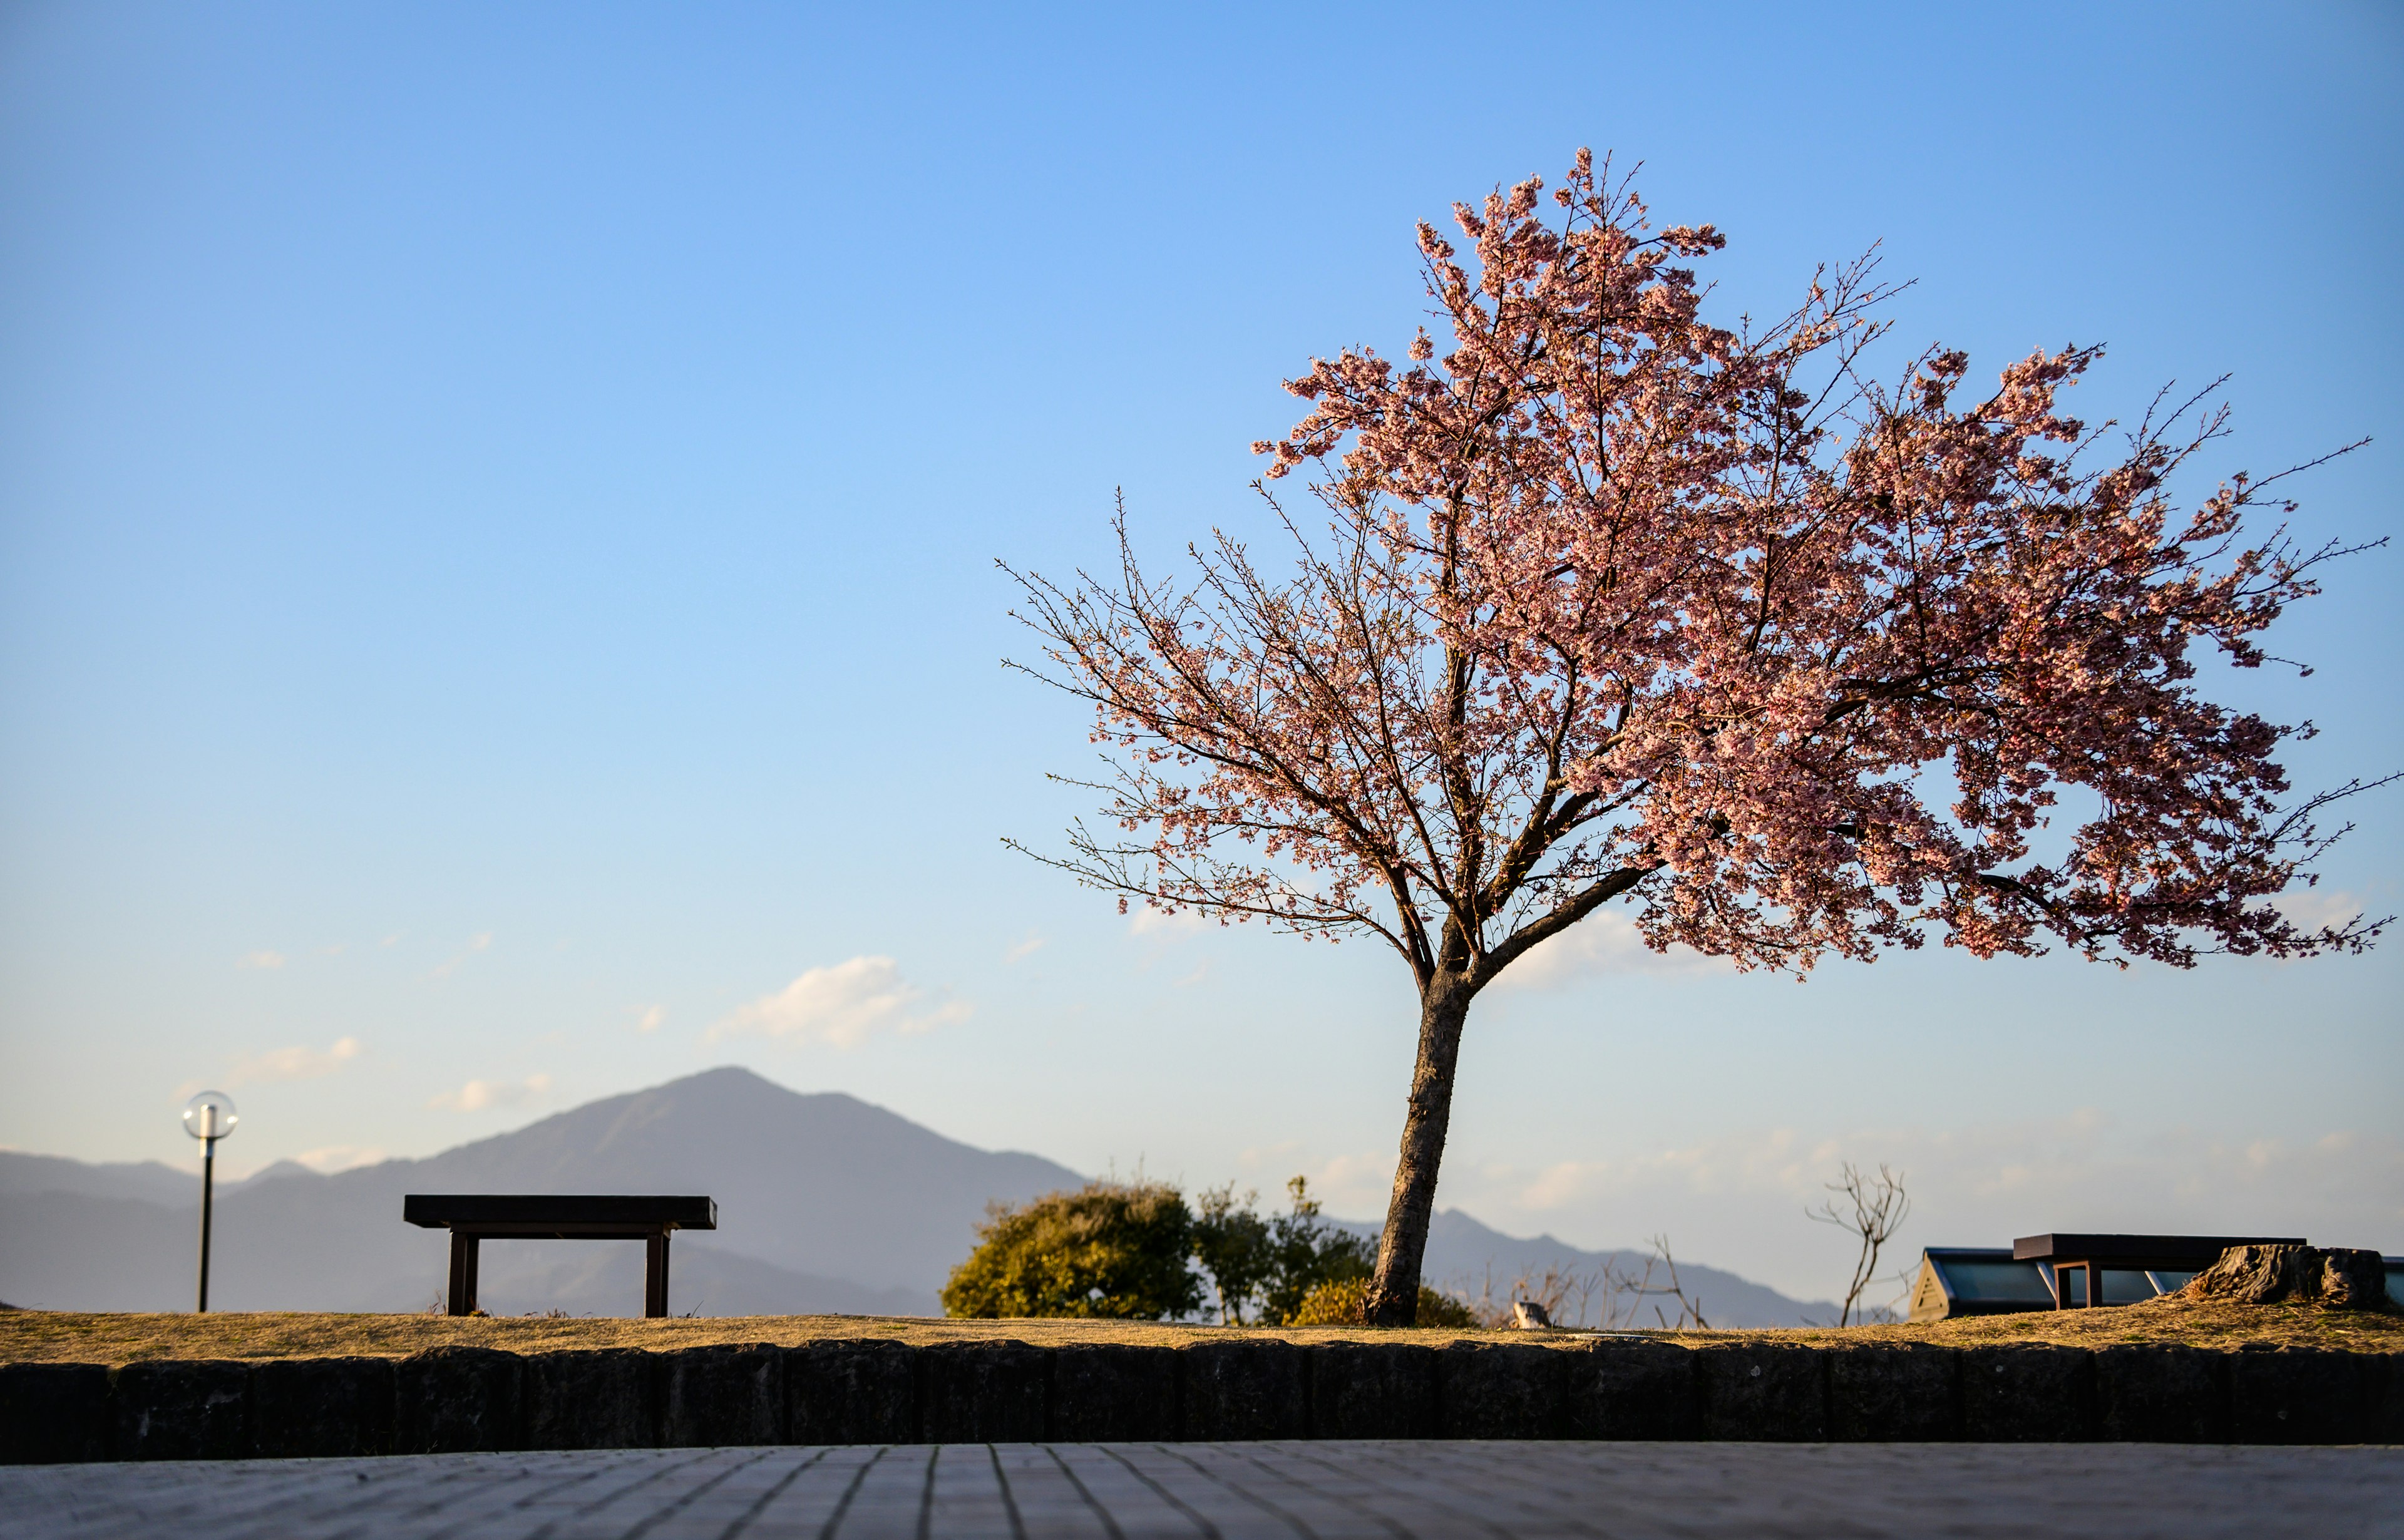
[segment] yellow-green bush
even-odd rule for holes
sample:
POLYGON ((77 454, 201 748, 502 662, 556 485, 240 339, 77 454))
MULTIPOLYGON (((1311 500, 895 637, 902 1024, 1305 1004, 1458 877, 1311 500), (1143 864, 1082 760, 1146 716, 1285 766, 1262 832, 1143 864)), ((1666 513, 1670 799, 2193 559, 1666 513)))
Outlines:
MULTIPOLYGON (((1327 1281, 1311 1290, 1284 1323, 1289 1325, 1363 1325, 1368 1278, 1350 1278, 1327 1281)), ((1422 1284, 1419 1288, 1416 1325, 1423 1327, 1467 1329, 1475 1323, 1467 1305, 1422 1284)))
POLYGON ((1080 1190, 1050 1194, 1021 1206, 996 1206, 979 1229, 976 1249, 951 1275, 940 1295, 947 1315, 966 1318, 1055 1317, 1162 1319, 1190 1315, 1201 1303, 1199 1281, 1187 1269, 1193 1225, 1192 1214, 1178 1189, 1166 1184, 1094 1183, 1080 1190))

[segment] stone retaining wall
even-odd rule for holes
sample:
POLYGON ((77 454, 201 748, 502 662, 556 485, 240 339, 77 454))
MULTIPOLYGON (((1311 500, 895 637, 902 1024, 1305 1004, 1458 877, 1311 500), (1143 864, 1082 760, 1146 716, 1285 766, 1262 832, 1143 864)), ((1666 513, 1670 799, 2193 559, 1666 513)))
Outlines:
POLYGON ((2116 1347, 1870 1345, 1838 1350, 1755 1341, 1677 1342, 1624 1338, 1544 1343, 1230 1340, 1175 1347, 1096 1343, 1046 1348, 1004 1339, 913 1345, 875 1340, 531 1353, 444 1346, 406 1358, 0 1365, 0 1462, 21 1463, 778 1444, 1415 1438, 1810 1441, 2132 1441, 2404 1444, 2404 1355, 2299 1350, 2220 1351, 2173 1346, 2116 1347))

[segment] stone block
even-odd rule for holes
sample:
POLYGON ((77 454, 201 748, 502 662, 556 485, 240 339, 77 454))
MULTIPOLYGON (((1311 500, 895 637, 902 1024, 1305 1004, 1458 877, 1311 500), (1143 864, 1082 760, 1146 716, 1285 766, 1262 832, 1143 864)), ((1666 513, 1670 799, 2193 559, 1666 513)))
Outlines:
POLYGON ((1700 1437, 1711 1440, 1820 1442, 1828 1438, 1826 1352, 1797 1345, 1724 1341, 1704 1344, 1694 1351, 1700 1437))
POLYGON ((917 1351, 919 1430, 922 1440, 929 1443, 1041 1442, 1047 1425, 1048 1353, 1042 1349, 1016 1340, 960 1341, 933 1343, 917 1351))
POLYGON ((2125 1344, 2098 1349, 2094 1354, 2096 1435, 2104 1440, 2158 1443, 2218 1443, 2229 1438, 2229 1353, 2171 1344, 2125 1344))
POLYGON ((525 1449, 580 1449, 651 1448, 658 1442, 652 1356, 636 1349, 559 1351, 528 1354, 523 1359, 522 1386, 525 1449))
POLYGON ((250 1372, 251 1453, 263 1458, 342 1457, 384 1454, 391 1448, 396 1371, 390 1359, 356 1356, 264 1361, 252 1365, 250 1372))
POLYGON ((665 1447, 723 1447, 781 1444, 786 1440, 785 1351, 763 1342, 692 1348, 654 1355, 661 1444, 665 1447))
POLYGON ((250 1365, 238 1360, 136 1362, 114 1371, 111 1387, 111 1454, 119 1460, 237 1459, 251 1452, 248 1413, 250 1365))
POLYGON ((2386 1355, 2322 1350, 2280 1349, 2273 1351, 2242 1351, 2229 1356, 2231 1435, 2236 1442, 2261 1444, 2352 1444, 2370 1442, 2378 1438, 2386 1355))
POLYGON ((1829 1436, 1838 1441, 1891 1442, 1951 1441, 1959 1438, 1958 1353, 1952 1349, 1920 1343, 1878 1344, 1830 1351, 1827 1354, 1829 1436))
POLYGON ((1174 1439, 1178 1429, 1178 1354, 1167 1346, 1099 1343, 1056 1346, 1050 1353, 1049 1437, 1055 1440, 1087 1442, 1153 1442, 1174 1439))
POLYGON ((518 1449, 522 1445, 521 1361, 514 1353, 456 1345, 433 1348, 401 1359, 395 1366, 394 1451, 400 1453, 462 1452, 518 1449))
POLYGON ((870 1339, 813 1343, 788 1351, 786 1368, 790 1438, 796 1444, 906 1444, 919 1441, 915 1350, 901 1341, 870 1339))
POLYGON ((1176 1350, 1179 1366, 1180 1437, 1188 1440, 1247 1440, 1304 1438, 1308 1433, 1307 1369, 1301 1347, 1284 1340, 1239 1338, 1198 1343, 1176 1350))
POLYGON ((1960 1374, 1964 1438, 1977 1442, 2082 1442, 2094 1436, 2092 1355, 2087 1350, 2045 1344, 2011 1344, 1961 1349, 1960 1374))
POLYGON ((1543 1439, 1562 1437, 1568 1422, 1567 1397, 1571 1362, 1577 1350, 1535 1345, 1454 1341, 1438 1351, 1439 1426, 1443 1438, 1543 1439))
POLYGON ((1694 1352, 1670 1342, 1628 1338, 1602 1338, 1588 1351, 1567 1354, 1567 1435, 1572 1438, 1612 1440, 1686 1440, 1698 1436, 1698 1415, 1694 1352))
POLYGON ((2404 1352, 2385 1354, 2384 1373, 2380 1402, 2381 1408, 2374 1442, 2392 1445, 2404 1445, 2404 1352))
POLYGON ((1328 1342, 1312 1344, 1303 1349, 1308 1389, 1309 1437, 1335 1439, 1425 1439, 1438 1436, 1441 1425, 1436 1349, 1409 1342, 1328 1342))
POLYGON ((12 1364, 0 1366, 0 1463, 57 1463, 98 1461, 109 1458, 109 1370, 103 1365, 62 1364, 12 1364))

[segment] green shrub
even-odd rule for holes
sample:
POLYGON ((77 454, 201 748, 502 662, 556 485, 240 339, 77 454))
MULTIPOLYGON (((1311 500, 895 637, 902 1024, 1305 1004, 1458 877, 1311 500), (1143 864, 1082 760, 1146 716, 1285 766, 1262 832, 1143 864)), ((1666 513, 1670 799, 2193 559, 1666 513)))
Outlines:
POLYGON ((1193 1217, 1179 1191, 1167 1184, 1094 1183, 1080 1190, 1050 1194, 1021 1206, 995 1205, 978 1230, 978 1245, 947 1280, 940 1297, 948 1316, 969 1318, 1028 1317, 1173 1318, 1194 1313, 1201 1304, 1201 1284, 1186 1265, 1193 1242, 1193 1217))
POLYGON ((1194 1246, 1195 1260, 1211 1281, 1217 1298, 1217 1314, 1223 1324, 1285 1323, 1306 1295, 1322 1283, 1343 1279, 1364 1278, 1374 1269, 1375 1242, 1320 1218, 1321 1205, 1308 1195, 1306 1178, 1297 1175, 1287 1184, 1292 1205, 1288 1213, 1265 1219, 1254 1211, 1258 1193, 1247 1192, 1238 1202, 1231 1184, 1199 1193, 1194 1246))
MULTIPOLYGON (((1364 1305, 1369 1280, 1365 1275, 1331 1281, 1319 1285, 1301 1300, 1285 1323, 1291 1325, 1364 1325, 1364 1305)), ((1475 1324, 1472 1312, 1463 1302, 1421 1284, 1419 1294, 1417 1326, 1464 1329, 1475 1324)))

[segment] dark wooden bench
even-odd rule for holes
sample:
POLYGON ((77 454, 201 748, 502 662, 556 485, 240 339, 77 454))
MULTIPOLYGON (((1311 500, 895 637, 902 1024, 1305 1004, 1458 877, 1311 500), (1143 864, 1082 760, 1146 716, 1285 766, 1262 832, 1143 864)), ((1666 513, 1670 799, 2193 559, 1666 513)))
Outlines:
POLYGON ((2012 1252, 2014 1260, 2034 1262, 2045 1270, 2054 1291, 2057 1309, 2090 1308, 2104 1305, 2104 1271, 2194 1273, 2209 1267, 2229 1248, 2248 1245, 2305 1243, 2295 1238, 2219 1237, 2096 1234, 2050 1234, 2016 1239, 2012 1252), (2078 1281, 2078 1299, 2072 1300, 2072 1276, 2078 1281))
POLYGON ((676 1229, 716 1229, 715 1200, 704 1196, 405 1195, 404 1220, 421 1227, 449 1229, 451 1236, 447 1308, 450 1316, 468 1316, 475 1309, 479 1245, 482 1239, 640 1239, 647 1241, 646 1317, 656 1318, 668 1315, 669 1234, 676 1229))

